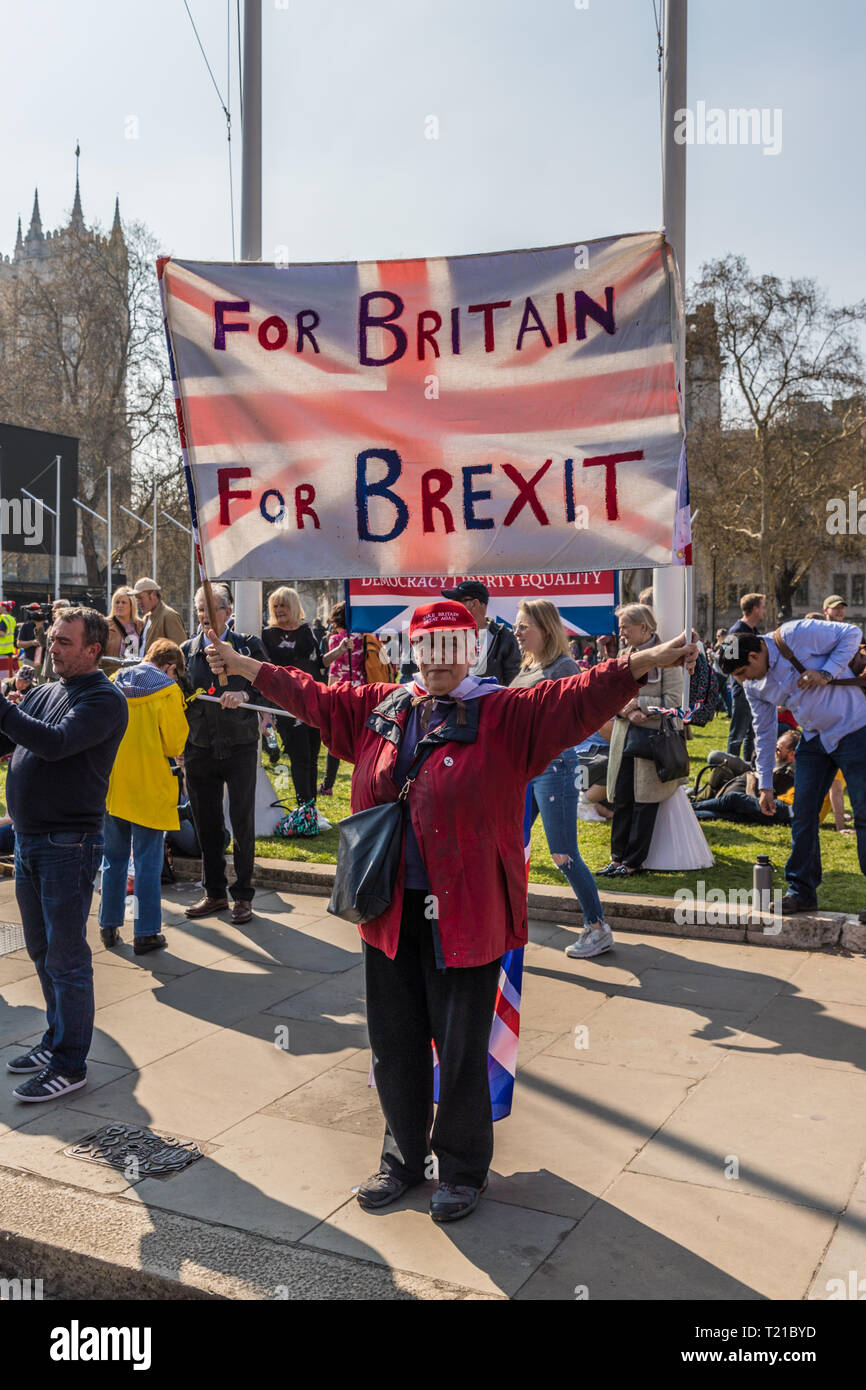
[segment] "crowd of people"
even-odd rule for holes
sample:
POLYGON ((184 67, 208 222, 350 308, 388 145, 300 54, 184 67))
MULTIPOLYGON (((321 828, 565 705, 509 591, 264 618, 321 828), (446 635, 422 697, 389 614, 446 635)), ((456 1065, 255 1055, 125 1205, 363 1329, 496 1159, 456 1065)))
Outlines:
MULTIPOLYGON (((375 635, 349 632, 344 605, 333 608, 328 624, 308 623, 296 590, 282 584, 271 592, 262 633, 238 633, 227 585, 196 594, 197 632, 190 637, 150 577, 115 592, 107 617, 80 605, 34 606, 12 636, 18 652, 0 691, 0 755, 9 759, 0 853, 14 851, 15 885, 27 947, 42 983, 48 1024, 39 1045, 8 1063, 20 1101, 46 1101, 85 1085, 94 1011, 91 957, 85 933, 95 881, 100 877, 99 930, 106 949, 116 948, 126 915, 130 860, 134 869, 133 950, 138 956, 162 949, 161 888, 166 842, 183 833, 183 811, 202 861, 203 896, 185 911, 190 920, 228 911, 235 925, 253 919, 256 784, 262 733, 287 756, 299 808, 332 794, 340 759, 352 762, 352 813, 405 797, 404 831, 391 902, 374 920, 361 921, 374 1071, 387 1126, 380 1171, 358 1190, 362 1207, 383 1207, 421 1179, 430 1145, 440 1158, 434 1220, 453 1220, 472 1211, 485 1184, 493 1143, 485 1055, 501 956, 527 939, 523 814, 527 789, 554 862, 578 899, 585 925, 566 953, 579 960, 600 955, 614 945, 593 875, 579 853, 578 820, 586 816, 610 820, 610 861, 596 876, 625 878, 644 871, 662 807, 688 778, 661 779, 645 740, 683 700, 683 674, 703 659, 694 641, 662 642, 649 593, 617 610, 618 630, 591 643, 570 639, 556 606, 540 598, 521 601, 513 628, 488 616, 489 592, 480 580, 466 580, 415 611, 409 633, 411 657, 398 672, 375 635), (440 1060, 440 1100, 431 1140, 431 1036, 440 1060), (328 751, 324 779, 317 781, 321 745, 328 751), (234 876, 229 886, 225 851, 231 841, 234 876)), ((818 824, 828 795, 838 828, 845 828, 841 788, 848 786, 861 870, 866 874, 866 709, 861 635, 831 594, 824 611, 765 633, 765 597, 746 594, 739 623, 718 634, 706 653, 719 679, 711 688, 730 715, 725 784, 694 805, 701 821, 719 815, 791 825, 783 913, 814 910, 821 878, 818 824)))

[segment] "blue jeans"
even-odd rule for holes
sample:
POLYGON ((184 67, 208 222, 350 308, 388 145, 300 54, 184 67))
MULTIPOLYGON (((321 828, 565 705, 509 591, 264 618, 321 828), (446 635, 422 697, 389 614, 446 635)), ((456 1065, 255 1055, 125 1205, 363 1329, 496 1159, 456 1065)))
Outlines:
POLYGON ((755 748, 751 709, 746 695, 741 685, 735 681, 731 684, 731 720, 727 748, 727 752, 742 757, 744 761, 751 762, 755 748))
POLYGON ((102 834, 59 831, 47 834, 16 834, 15 887, 27 950, 36 967, 46 1004, 47 1026, 40 1045, 53 1051, 52 1069, 75 1080, 86 1073, 86 1060, 92 1038, 94 1012, 92 957, 86 938, 86 924, 92 898, 94 880, 102 857, 102 834))
POLYGON ((792 817, 791 809, 786 802, 777 801, 774 816, 769 818, 761 812, 759 799, 746 793, 732 792, 724 796, 707 799, 693 803, 697 818, 702 820, 707 812, 711 818, 759 824, 790 824, 792 817))
POLYGON ((2 826, 0 829, 0 855, 8 855, 14 853, 15 843, 15 836, 13 826, 2 826))
POLYGON ((106 813, 103 828, 105 857, 103 863, 101 900, 99 910, 99 924, 101 929, 122 927, 124 919, 129 856, 132 848, 135 874, 134 919, 134 937, 158 935, 161 928, 161 878, 164 855, 164 831, 131 823, 106 813))
POLYGON ((819 838, 819 812, 837 771, 842 770, 852 808, 860 869, 866 876, 866 726, 844 736, 832 754, 825 753, 818 736, 799 742, 795 758, 795 788, 792 830, 792 850, 784 871, 789 890, 811 905, 817 903, 817 890, 822 878, 819 838))
POLYGON ((721 702, 729 719, 732 715, 732 698, 731 691, 728 684, 728 679, 718 672, 721 702))
POLYGON ((579 852, 577 838, 577 810, 580 783, 579 758, 573 749, 567 749, 551 762, 547 769, 531 782, 534 800, 533 821, 540 812, 551 855, 568 855, 566 862, 558 866, 570 884, 578 899, 586 925, 603 921, 603 911, 594 879, 579 852))

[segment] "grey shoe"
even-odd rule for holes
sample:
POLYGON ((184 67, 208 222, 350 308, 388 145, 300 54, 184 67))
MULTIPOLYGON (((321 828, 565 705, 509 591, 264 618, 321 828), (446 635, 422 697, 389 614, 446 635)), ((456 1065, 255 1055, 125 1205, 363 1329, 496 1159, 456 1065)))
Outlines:
POLYGON ((608 924, 602 923, 584 927, 583 931, 577 942, 571 944, 565 948, 565 954, 571 958, 583 959, 595 956, 611 949, 614 943, 612 931, 608 924))
POLYGON ((412 1181, 405 1181, 386 1170, 379 1170, 358 1187, 356 1194, 359 1205, 366 1210, 374 1210, 387 1206, 403 1195, 407 1190, 421 1182, 423 1178, 412 1181))

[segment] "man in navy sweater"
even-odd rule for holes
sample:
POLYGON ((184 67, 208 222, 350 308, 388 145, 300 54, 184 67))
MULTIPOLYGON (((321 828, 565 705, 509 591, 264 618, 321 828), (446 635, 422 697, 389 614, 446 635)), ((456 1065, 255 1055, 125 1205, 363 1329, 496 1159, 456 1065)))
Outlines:
POLYGON ((97 666, 109 638, 106 619, 92 608, 67 608, 51 629, 49 651, 58 680, 32 690, 17 707, 0 695, 0 753, 14 747, 5 792, 16 835, 15 886, 27 949, 36 966, 46 1003, 47 1028, 40 1043, 29 1052, 6 1063, 9 1072, 34 1074, 12 1092, 21 1101, 46 1101, 84 1086, 94 1018, 93 970, 86 929, 95 876, 102 858, 102 828, 110 770, 128 722, 127 702, 97 666))

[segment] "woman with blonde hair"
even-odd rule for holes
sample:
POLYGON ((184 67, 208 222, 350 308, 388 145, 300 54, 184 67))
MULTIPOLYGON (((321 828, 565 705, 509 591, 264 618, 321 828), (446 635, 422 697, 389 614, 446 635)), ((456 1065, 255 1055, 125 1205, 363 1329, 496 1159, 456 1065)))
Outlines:
POLYGON ((138 656, 140 639, 143 623, 137 616, 137 605, 133 590, 127 586, 120 586, 112 596, 108 619, 109 636, 104 656, 113 657, 138 656))
MULTIPOLYGON (((584 918, 584 927, 580 939, 566 948, 566 954, 575 958, 586 958, 608 951, 614 943, 611 928, 604 922, 602 906, 592 874, 579 853, 577 838, 578 803, 581 778, 578 755, 572 746, 558 754, 542 773, 530 782, 533 798, 533 821, 540 812, 552 860, 569 882, 578 899, 584 918)), ((514 631, 518 644, 524 655, 521 669, 510 685, 510 689, 527 689, 543 681, 556 681, 579 674, 579 667, 569 653, 568 637, 557 609, 553 603, 542 599, 526 599, 519 605, 514 631)))
MULTIPOLYGON (((274 665, 299 669, 321 681, 323 675, 321 657, 315 637, 305 619, 305 614, 297 590, 281 585, 270 593, 268 599, 269 622, 262 632, 262 640, 269 662, 274 665)), ((287 714, 281 713, 275 719, 276 727, 289 760, 292 779, 299 806, 316 802, 317 769, 320 740, 320 731, 287 714)))
MULTIPOLYGON (((645 731, 658 729, 660 717, 649 713, 652 707, 671 708, 681 705, 683 683, 681 670, 653 668, 639 694, 628 701, 615 718, 611 740, 607 779, 607 796, 615 809, 611 823, 611 860, 599 875, 625 877, 639 873, 648 855, 660 804, 675 793, 681 782, 675 781, 663 783, 658 778, 654 762, 647 752, 645 731)), ((615 610, 625 652, 647 652, 660 644, 655 615, 650 607, 640 604, 628 604, 615 610)))

